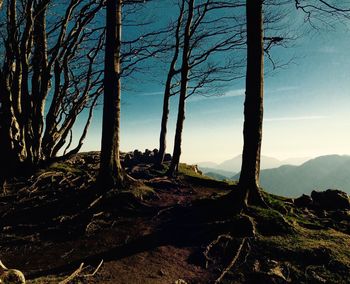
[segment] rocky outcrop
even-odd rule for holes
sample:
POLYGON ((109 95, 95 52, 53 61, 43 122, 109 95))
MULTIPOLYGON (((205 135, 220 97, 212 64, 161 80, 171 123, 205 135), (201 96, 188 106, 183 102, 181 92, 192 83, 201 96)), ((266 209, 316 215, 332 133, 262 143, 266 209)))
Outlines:
POLYGON ((298 207, 307 207, 311 206, 313 202, 312 198, 308 195, 303 194, 303 195, 298 198, 297 197, 294 201, 294 204, 298 207))
POLYGON ((298 198, 294 199, 294 204, 298 207, 303 207, 320 210, 350 210, 350 201, 349 196, 345 192, 335 189, 328 189, 325 191, 312 191, 311 196, 306 195, 304 194, 298 198))
MULTIPOLYGON (((158 149, 151 150, 147 149, 146 148, 144 152, 142 152, 138 150, 134 150, 133 152, 129 152, 124 154, 121 154, 121 161, 123 166, 127 168, 130 168, 136 165, 141 164, 152 164, 156 163, 156 161, 158 154, 158 149)), ((170 154, 166 154, 164 159, 165 163, 171 161, 171 157, 172 158, 170 154)))
POLYGON ((325 191, 312 191, 311 196, 313 203, 314 206, 327 210, 350 209, 350 202, 347 193, 334 189, 329 189, 325 191))

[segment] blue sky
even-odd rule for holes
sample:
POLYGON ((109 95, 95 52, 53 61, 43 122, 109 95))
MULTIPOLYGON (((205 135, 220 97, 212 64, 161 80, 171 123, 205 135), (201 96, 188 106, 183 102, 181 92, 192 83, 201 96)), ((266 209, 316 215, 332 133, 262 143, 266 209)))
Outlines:
MULTIPOLYGON (((328 154, 350 154, 350 58, 349 54, 350 34, 346 23, 338 26, 336 30, 326 29, 316 31, 308 30, 288 48, 276 47, 272 53, 273 57, 286 61, 295 56, 292 63, 282 69, 267 73, 265 80, 265 115, 262 154, 281 159, 299 157, 311 157, 328 154)), ((187 112, 184 129, 183 138, 182 161, 192 163, 206 161, 220 162, 242 153, 242 135, 244 92, 244 79, 228 85, 224 96, 210 97, 194 96, 188 100, 186 108, 187 112)), ((158 81, 144 82, 136 82, 137 87, 123 92, 121 143, 123 151, 151 149, 158 147, 162 102, 163 85, 158 82, 165 80, 165 73, 160 72, 158 81)), ((101 133, 101 107, 95 112, 95 117, 82 150, 99 150, 101 133)), ((168 152, 172 152, 176 116, 177 97, 173 97, 168 137, 168 152)))

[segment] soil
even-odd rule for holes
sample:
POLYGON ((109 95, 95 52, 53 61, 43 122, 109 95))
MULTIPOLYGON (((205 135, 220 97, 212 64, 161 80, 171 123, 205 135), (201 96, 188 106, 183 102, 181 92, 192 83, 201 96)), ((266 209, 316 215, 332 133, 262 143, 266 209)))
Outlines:
POLYGON ((350 244, 350 212, 314 212, 304 208, 296 208, 290 200, 265 194, 271 209, 250 208, 244 214, 230 213, 221 214, 223 204, 220 200, 235 188, 235 184, 216 181, 201 175, 195 167, 182 165, 178 179, 171 179, 164 177, 161 170, 154 169, 151 164, 140 164, 126 169, 135 179, 131 190, 121 193, 117 190, 111 190, 104 194, 100 194, 95 182, 98 166, 98 152, 81 153, 67 161, 55 164, 28 177, 17 177, 6 183, 6 191, 0 198, 0 259, 7 267, 21 270, 29 283, 217 283, 278 283, 347 283, 350 278, 350 253, 338 246, 350 244), (332 222, 332 214, 337 215, 337 221, 332 222))

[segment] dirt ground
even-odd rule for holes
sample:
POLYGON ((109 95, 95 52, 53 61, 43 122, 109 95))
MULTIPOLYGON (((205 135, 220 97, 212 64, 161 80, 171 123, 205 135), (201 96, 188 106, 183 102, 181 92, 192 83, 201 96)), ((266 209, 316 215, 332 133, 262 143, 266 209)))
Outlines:
MULTIPOLYGON (((0 198, 0 211, 2 215, 2 231, 0 235, 0 258, 7 267, 20 269, 26 277, 28 283, 60 283, 84 263, 82 272, 69 283, 211 283, 215 273, 198 264, 191 263, 190 259, 192 254, 200 249, 197 244, 180 244, 176 241, 172 242, 170 237, 157 232, 167 218, 162 217, 175 206, 187 206, 193 200, 224 193, 225 190, 209 188, 199 185, 194 187, 186 183, 161 177, 149 178, 143 181, 151 185, 154 191, 143 203, 147 206, 147 210, 135 213, 134 207, 119 211, 118 204, 109 204, 110 208, 98 208, 88 220, 76 221, 69 223, 67 219, 73 219, 79 214, 78 209, 81 205, 77 205, 77 211, 61 209, 73 204, 71 199, 77 199, 76 192, 83 192, 86 188, 80 188, 73 182, 75 189, 63 186, 67 182, 79 177, 80 173, 62 165, 55 165, 51 169, 38 174, 29 181, 21 179, 7 185, 8 192, 0 198), (91 275, 97 267, 97 271, 91 275)), ((92 165, 86 174, 93 176, 96 169, 92 165)))
POLYGON ((152 283, 172 284, 203 283, 350 283, 350 252, 347 248, 350 244, 350 210, 325 211, 295 206, 292 200, 263 193, 270 209, 252 207, 240 214, 232 213, 232 203, 222 203, 222 197, 236 188, 233 182, 216 181, 204 176, 193 166, 181 165, 179 178, 173 179, 166 178, 161 171, 148 164, 137 163, 126 170, 135 179, 130 191, 124 192, 113 190, 102 193, 95 188, 98 166, 98 152, 79 154, 68 161, 57 163, 30 176, 13 178, 5 185, 5 191, 0 197, 0 259, 7 267, 21 270, 29 283, 113 283, 117 284, 152 283))

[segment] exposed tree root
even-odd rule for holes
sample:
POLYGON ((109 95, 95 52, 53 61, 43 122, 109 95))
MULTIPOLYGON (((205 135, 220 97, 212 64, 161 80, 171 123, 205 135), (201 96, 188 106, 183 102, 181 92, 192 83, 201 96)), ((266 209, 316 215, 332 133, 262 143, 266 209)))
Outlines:
POLYGON ((232 260, 229 264, 223 271, 220 275, 215 281, 215 283, 220 283, 228 272, 233 268, 239 258, 244 247, 247 241, 247 238, 243 238, 243 239, 235 255, 232 260))
POLYGON ((75 278, 79 277, 86 278, 90 277, 94 277, 101 267, 103 263, 103 260, 101 260, 101 261, 92 273, 84 274, 81 273, 88 267, 84 267, 84 263, 81 263, 78 269, 73 272, 73 273, 63 280, 58 283, 59 284, 67 284, 74 280, 75 278))
POLYGON ((214 246, 218 244, 222 239, 225 239, 231 241, 234 239, 229 235, 227 234, 223 234, 221 235, 220 235, 214 240, 207 245, 205 250, 204 253, 203 253, 206 259, 206 261, 205 266, 207 270, 209 266, 209 262, 214 262, 213 257, 212 259, 209 255, 214 246))
POLYGON ((59 284, 66 284, 73 280, 77 277, 78 277, 81 272, 82 272, 84 265, 84 263, 81 263, 78 269, 76 270, 69 276, 65 279, 59 282, 59 284))

